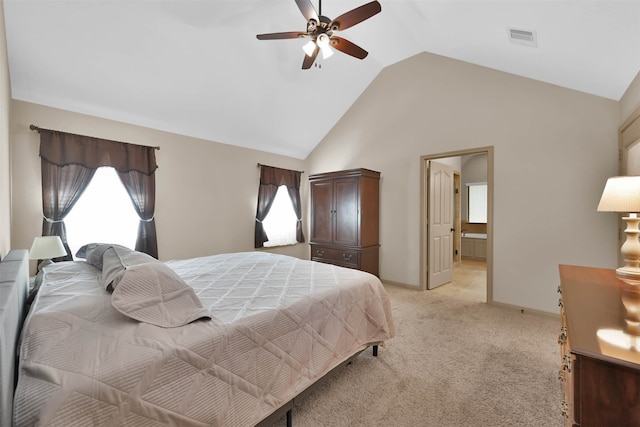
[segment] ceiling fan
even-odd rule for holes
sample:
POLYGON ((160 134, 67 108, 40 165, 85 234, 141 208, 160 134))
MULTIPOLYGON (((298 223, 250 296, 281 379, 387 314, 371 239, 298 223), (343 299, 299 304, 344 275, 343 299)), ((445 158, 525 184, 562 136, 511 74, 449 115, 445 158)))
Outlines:
POLYGON ((364 59, 369 53, 355 44, 343 38, 334 35, 335 32, 344 30, 361 22, 373 16, 381 11, 381 4, 376 0, 370 2, 345 13, 332 20, 322 14, 321 0, 319 0, 319 9, 317 13, 310 0, 294 0, 307 21, 307 27, 306 32, 285 32, 262 34, 255 36, 260 40, 290 39, 297 38, 310 38, 309 42, 303 47, 306 53, 301 69, 309 69, 315 61, 318 54, 322 51, 324 60, 333 54, 331 47, 356 58, 364 59))

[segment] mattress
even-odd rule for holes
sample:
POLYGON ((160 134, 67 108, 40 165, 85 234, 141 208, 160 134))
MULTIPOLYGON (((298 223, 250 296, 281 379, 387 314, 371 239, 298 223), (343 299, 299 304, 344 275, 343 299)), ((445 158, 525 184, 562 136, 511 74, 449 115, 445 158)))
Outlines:
POLYGON ((110 295, 99 282, 101 271, 85 262, 62 262, 45 268, 43 284, 25 323, 19 360, 19 377, 14 405, 14 425, 81 426, 93 425, 144 426, 174 425, 187 426, 252 426, 268 416, 349 357, 371 344, 384 342, 395 335, 389 299, 380 281, 369 273, 263 252, 246 252, 172 261, 166 264, 192 287, 212 318, 173 328, 164 328, 130 319, 113 308, 110 295))

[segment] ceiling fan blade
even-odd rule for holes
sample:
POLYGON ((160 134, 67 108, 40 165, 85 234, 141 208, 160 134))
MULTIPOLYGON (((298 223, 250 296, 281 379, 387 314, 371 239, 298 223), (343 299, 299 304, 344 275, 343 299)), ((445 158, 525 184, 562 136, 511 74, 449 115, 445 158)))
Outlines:
POLYGON ((339 37, 333 36, 330 40, 330 45, 336 49, 342 52, 357 58, 360 59, 364 59, 369 53, 363 49, 355 44, 345 39, 339 37))
POLYGON ((333 20, 330 27, 342 31, 367 19, 373 16, 381 11, 381 4, 375 0, 371 2, 363 5, 341 15, 333 20))
POLYGON ((302 66, 302 69, 309 69, 313 64, 320 50, 320 49, 316 44, 316 46, 311 56, 305 55, 302 66))
POLYGON ((318 14, 312 4, 310 0, 295 0, 295 1, 303 15, 307 21, 314 19, 319 22, 318 14))
POLYGON ((290 39, 309 36, 306 32, 280 32, 278 33, 259 34, 255 37, 260 40, 264 40, 285 39, 290 39))

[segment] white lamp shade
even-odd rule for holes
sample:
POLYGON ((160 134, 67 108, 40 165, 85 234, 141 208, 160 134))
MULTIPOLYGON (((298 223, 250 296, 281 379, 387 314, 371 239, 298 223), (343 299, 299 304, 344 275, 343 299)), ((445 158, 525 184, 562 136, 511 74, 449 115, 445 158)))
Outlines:
POLYGON ((617 212, 636 213, 640 212, 640 176, 617 176, 608 179, 601 197, 597 210, 607 212, 617 212))
POLYGON ((323 56, 323 59, 326 59, 333 55, 333 51, 330 47, 330 37, 325 34, 320 34, 317 39, 317 44, 320 48, 322 52, 323 56))
POLYGON ((36 259, 47 260, 58 257, 65 256, 67 253, 59 236, 41 236, 34 239, 29 255, 30 259, 36 259))
POLYGON ((310 57, 312 56, 316 48, 316 45, 313 40, 309 40, 303 47, 303 51, 304 50, 306 55, 310 57))

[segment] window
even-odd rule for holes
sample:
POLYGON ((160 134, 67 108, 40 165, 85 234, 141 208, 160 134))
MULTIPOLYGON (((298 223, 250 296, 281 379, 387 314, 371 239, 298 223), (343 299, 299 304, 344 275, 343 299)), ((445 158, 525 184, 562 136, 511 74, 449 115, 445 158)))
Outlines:
POLYGON ((468 223, 487 223, 487 183, 474 183, 472 184, 467 184, 468 190, 468 223))
POLYGON ((85 191, 65 219, 67 234, 67 242, 73 255, 84 244, 96 242, 115 243, 131 248, 135 248, 139 218, 125 188, 113 167, 102 167, 97 169, 95 174, 85 191))
POLYGON ((269 240, 264 243, 264 247, 270 247, 287 245, 291 245, 297 243, 296 236, 296 228, 297 218, 286 186, 282 185, 278 187, 275 199, 271 208, 263 223, 264 228, 269 240))
POLYGON ((300 176, 302 172, 268 166, 259 164, 260 168, 260 181, 259 185, 255 220, 254 247, 259 248, 294 244, 300 242, 305 242, 300 221, 301 215, 301 203, 299 190, 300 184, 300 176))

